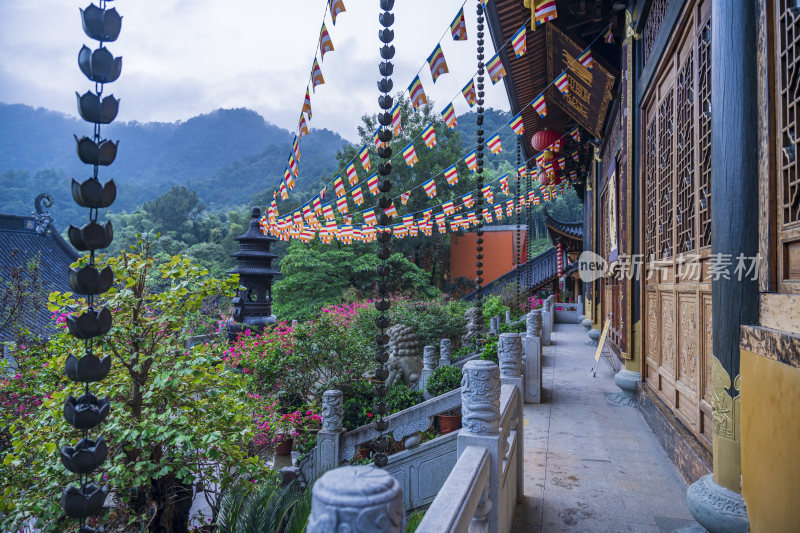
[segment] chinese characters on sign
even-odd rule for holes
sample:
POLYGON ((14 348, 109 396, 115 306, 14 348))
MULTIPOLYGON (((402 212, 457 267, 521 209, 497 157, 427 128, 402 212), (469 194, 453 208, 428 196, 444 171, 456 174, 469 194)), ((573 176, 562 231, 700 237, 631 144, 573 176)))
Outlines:
MULTIPOLYGON (((626 255, 620 253, 615 263, 610 265, 600 256, 588 251, 582 253, 579 260, 579 271, 581 279, 586 282, 593 281, 601 277, 607 277, 619 280, 641 280, 644 275, 647 282, 661 272, 671 268, 672 262, 662 263, 651 257, 647 264, 650 268, 645 271, 645 263, 643 254, 626 255)), ((708 258, 705 281, 713 281, 721 279, 741 281, 758 279, 761 256, 746 256, 740 253, 735 258, 732 254, 712 253, 708 258)), ((682 256, 676 267, 677 278, 683 281, 703 281, 702 263, 698 254, 687 254, 682 256)))

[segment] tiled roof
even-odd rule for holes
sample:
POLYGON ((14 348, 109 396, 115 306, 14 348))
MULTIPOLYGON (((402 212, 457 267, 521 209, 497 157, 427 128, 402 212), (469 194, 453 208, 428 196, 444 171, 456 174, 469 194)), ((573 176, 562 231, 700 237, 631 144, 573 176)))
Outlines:
POLYGON ((545 222, 547 226, 576 239, 582 240, 583 236, 583 221, 569 222, 560 221, 552 217, 545 208, 544 212, 545 218, 545 222))
MULTIPOLYGON (((54 291, 70 291, 68 280, 68 266, 77 259, 78 254, 60 235, 48 219, 39 219, 35 216, 0 215, 0 276, 6 276, 10 269, 24 264, 31 259, 39 258, 39 273, 45 294, 54 291), (37 227, 41 227, 41 231, 37 231, 37 227)), ((46 326, 51 323, 50 313, 43 305, 41 309, 31 310, 31 318, 27 326, 36 335, 44 335, 46 326)), ((0 341, 9 340, 7 332, 0 331, 0 341)))

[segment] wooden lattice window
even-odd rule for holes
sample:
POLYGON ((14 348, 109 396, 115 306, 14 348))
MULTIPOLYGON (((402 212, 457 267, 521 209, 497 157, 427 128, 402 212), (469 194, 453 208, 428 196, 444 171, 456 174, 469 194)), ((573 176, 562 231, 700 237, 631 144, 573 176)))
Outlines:
POLYGON ((800 154, 799 124, 800 102, 800 9, 795 1, 787 0, 777 0, 777 68, 776 99, 779 131, 777 137, 779 155, 776 198, 777 208, 777 256, 779 292, 800 292, 800 172, 797 159, 800 154))
POLYGON ((656 116, 654 114, 647 125, 645 135, 645 186, 647 203, 645 207, 646 213, 645 217, 646 219, 645 230, 646 234, 645 243, 645 258, 654 257, 657 247, 657 234, 656 230, 658 205, 656 201, 658 168, 657 165, 657 129, 656 116))
POLYGON ((644 62, 647 62, 656 40, 664 18, 670 0, 655 0, 652 4, 643 32, 643 52, 644 62))
POLYGON ((710 17, 698 33, 697 39, 698 61, 698 102, 700 107, 698 121, 698 168, 698 185, 697 192, 698 196, 699 234, 699 248, 711 246, 711 104, 711 23, 710 17))
POLYGON ((672 188, 674 167, 673 162, 673 89, 670 88, 659 105, 658 117, 659 125, 659 150, 658 157, 659 161, 658 204, 658 225, 659 257, 663 259, 672 256, 673 199, 672 188))
POLYGON ((694 250, 694 226, 695 218, 694 191, 694 153, 695 149, 694 134, 694 60, 693 50, 690 49, 678 73, 676 89, 677 138, 676 149, 676 182, 677 200, 675 218, 677 242, 676 253, 687 253, 694 250))

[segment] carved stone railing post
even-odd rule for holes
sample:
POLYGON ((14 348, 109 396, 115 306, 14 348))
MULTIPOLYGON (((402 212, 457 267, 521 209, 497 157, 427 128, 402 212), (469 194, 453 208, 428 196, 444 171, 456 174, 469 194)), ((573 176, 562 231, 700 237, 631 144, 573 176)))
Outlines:
POLYGON ((342 426, 343 422, 343 392, 336 390, 328 390, 323 393, 321 416, 322 414, 322 427, 317 436, 317 465, 316 472, 322 472, 336 468, 339 464, 341 437, 344 430, 342 426))
POLYGON ((498 335, 499 333, 500 317, 497 315, 490 318, 490 328, 489 333, 494 335, 498 335))
POLYGON ((315 482, 312 492, 312 506, 306 533, 326 533, 347 531, 351 533, 401 533, 405 531, 405 516, 402 489, 397 480, 385 471, 376 467, 360 465, 361 466, 345 466, 327 472, 315 482))
POLYGON ((523 364, 524 386, 523 397, 525 403, 541 403, 542 367, 542 312, 539 308, 529 312, 526 317, 526 335, 522 338, 523 352, 523 364))
POLYGON ((543 301, 543 306, 541 310, 542 320, 542 346, 548 346, 551 344, 551 335, 553 328, 553 305, 552 296, 543 301))
POLYGON ((501 390, 500 369, 494 362, 482 360, 468 361, 464 366, 461 391, 462 403, 462 427, 458 436, 458 455, 460 456, 468 446, 474 445, 486 448, 490 457, 491 472, 487 497, 490 510, 487 517, 489 526, 488 531, 498 531, 500 522, 499 487, 499 477, 504 448, 500 438, 500 394, 501 390))
POLYGON ((423 367, 419 384, 420 390, 427 391, 427 383, 429 378, 437 367, 436 348, 433 346, 424 346, 423 353, 423 367))
POLYGON ((452 343, 451 339, 441 339, 440 346, 440 353, 439 366, 448 366, 452 364, 452 343))
MULTIPOLYGON (((512 426, 521 428, 520 420, 523 416, 523 406, 524 386, 522 372, 522 340, 519 334, 513 333, 502 333, 499 338, 498 349, 498 357, 502 384, 512 384, 518 389, 517 402, 517 416, 512 426)), ((515 468, 517 477, 517 488, 524 487, 524 467, 523 463, 524 457, 524 437, 520 434, 517 440, 517 467, 515 468)), ((523 489, 517 491, 517 502, 522 503, 523 489)))
POLYGON ((510 324, 512 321, 511 311, 510 310, 506 310, 505 313, 505 322, 506 324, 510 324))

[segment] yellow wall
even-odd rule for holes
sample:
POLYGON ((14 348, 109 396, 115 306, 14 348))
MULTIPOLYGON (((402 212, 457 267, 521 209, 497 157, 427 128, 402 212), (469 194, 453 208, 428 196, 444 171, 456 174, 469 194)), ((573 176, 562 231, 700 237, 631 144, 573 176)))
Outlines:
POLYGON ((742 492, 747 508, 752 533, 766 532, 771 533, 800 531, 800 369, 741 350, 741 395, 740 399, 742 492))

